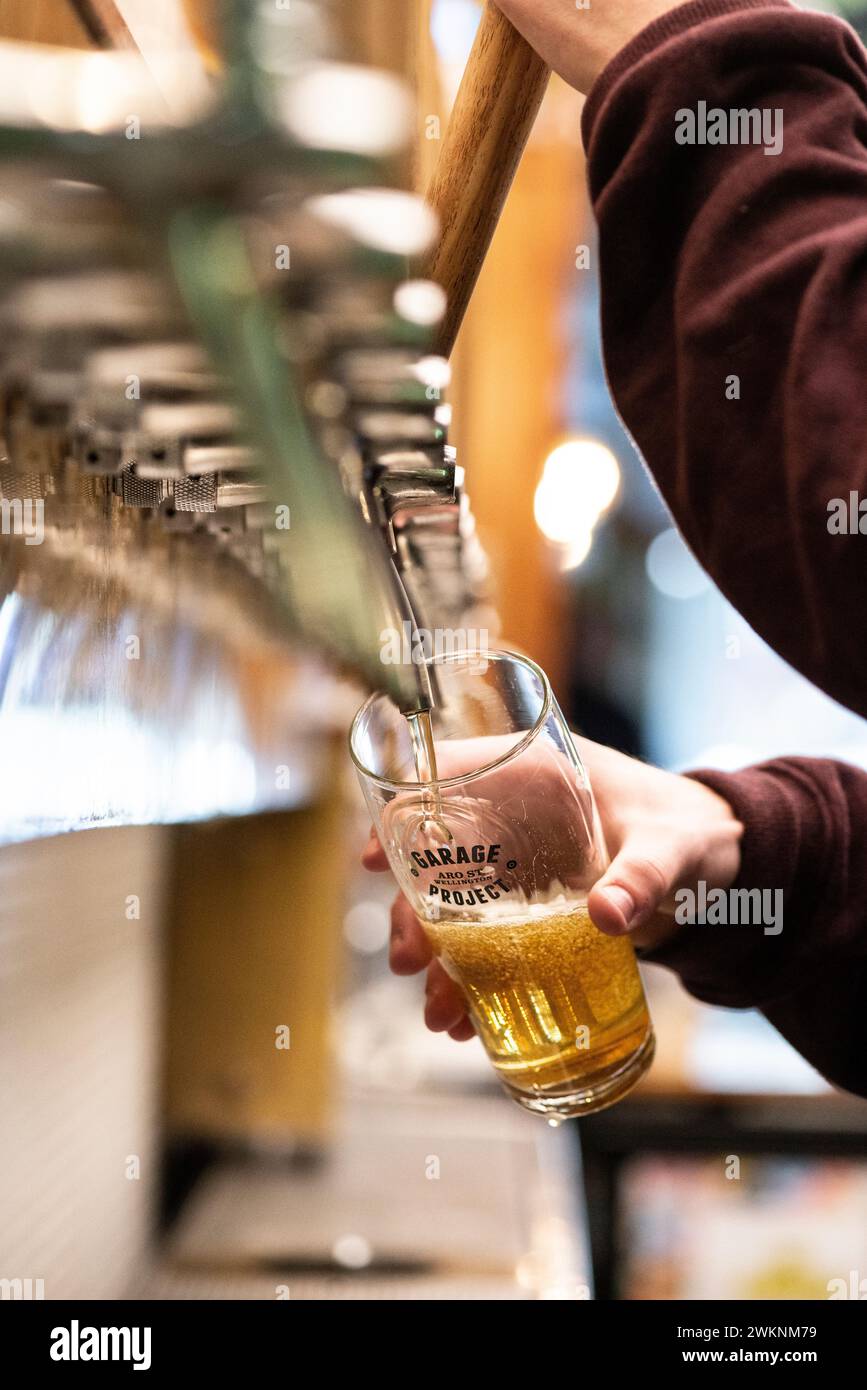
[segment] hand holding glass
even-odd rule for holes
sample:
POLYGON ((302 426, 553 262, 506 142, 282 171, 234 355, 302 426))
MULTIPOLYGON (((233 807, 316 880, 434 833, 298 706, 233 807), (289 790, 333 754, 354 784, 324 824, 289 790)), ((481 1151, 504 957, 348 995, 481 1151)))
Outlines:
POLYGON ((609 862, 588 778, 544 673, 525 657, 500 652, 455 654, 428 663, 438 702, 431 714, 432 747, 384 695, 373 696, 355 717, 350 746, 374 825, 397 880, 424 927, 435 953, 465 994, 471 1019, 508 1094, 528 1109, 554 1118, 589 1113, 613 1103, 628 1091, 653 1060, 654 1037, 632 946, 628 938, 604 936, 591 922, 586 905, 588 893, 609 862))

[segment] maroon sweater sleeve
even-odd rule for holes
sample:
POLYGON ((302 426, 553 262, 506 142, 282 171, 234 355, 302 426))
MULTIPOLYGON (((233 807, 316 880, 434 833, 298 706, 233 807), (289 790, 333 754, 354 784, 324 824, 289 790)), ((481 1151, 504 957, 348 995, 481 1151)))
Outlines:
MULTIPOLYGON (((829 533, 829 502, 867 493, 867 58, 857 36, 838 20, 796 10, 785 0, 699 0, 676 9, 643 31, 602 74, 587 102, 584 119, 591 189, 599 225, 606 365, 615 402, 692 549, 729 599, 776 650, 824 690, 862 714, 867 712, 867 642, 861 612, 867 575, 867 536, 829 533), (679 145, 675 138, 677 112, 699 105, 783 111, 783 151, 769 156, 761 145, 679 145)), ((843 764, 791 757, 735 774, 695 773, 727 799, 746 827, 739 887, 782 889, 785 927, 778 937, 745 927, 691 926, 647 958, 671 966, 696 996, 722 1006, 757 1006, 828 1079, 867 1097, 867 1049, 859 1030, 867 999, 867 775, 843 764)))
POLYGON ((592 196, 599 225, 605 360, 615 401, 691 548, 733 604, 779 653, 820 687, 858 712, 867 714, 867 651, 862 614, 867 555, 865 536, 828 534, 828 502, 854 491, 867 500, 867 60, 854 31, 834 18, 796 10, 784 0, 701 0, 676 9, 644 31, 603 73, 586 104, 584 122, 592 196), (707 107, 783 110, 784 150, 774 157, 755 145, 681 145, 675 140, 677 111, 707 107), (727 399, 727 382, 737 376, 741 399, 727 399))
POLYGON ((730 1007, 757 1007, 829 1081, 867 1097, 867 1043, 862 1029, 867 1015, 867 923, 864 918, 867 889, 867 775, 854 767, 832 761, 791 757, 776 760, 733 774, 707 770, 690 774, 724 796, 745 826, 738 888, 778 891, 782 894, 782 931, 767 935, 761 926, 682 926, 670 945, 643 953, 643 958, 675 970, 691 993, 708 1003, 730 1007))

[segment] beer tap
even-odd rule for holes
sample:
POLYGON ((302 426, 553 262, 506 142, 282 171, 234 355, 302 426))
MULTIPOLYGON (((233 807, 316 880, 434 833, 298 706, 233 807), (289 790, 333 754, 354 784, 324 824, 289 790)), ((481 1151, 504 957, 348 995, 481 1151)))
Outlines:
MULTIPOLYGON (((419 273, 444 291, 443 309, 431 345, 443 368, 452 350, 521 157, 549 82, 550 70, 494 5, 487 3, 468 61, 426 200, 438 216, 439 232, 433 251, 419 264, 419 273)), ((483 595, 487 569, 462 492, 463 469, 457 467, 455 450, 430 434, 427 417, 376 416, 375 446, 370 427, 364 474, 366 513, 374 520, 389 550, 403 592, 410 596, 413 639, 417 638, 422 615, 433 614, 448 624, 459 621, 483 595)), ((430 708, 436 692, 432 685, 421 708, 430 708)))
MULTIPOLYGON (((410 711, 429 708, 434 695, 424 663, 383 663, 381 633, 458 626, 484 596, 485 569, 431 370, 440 378, 547 76, 498 11, 488 7, 470 61, 427 204, 404 188, 411 105, 392 76, 333 63, 308 5, 266 15, 293 62, 262 69, 255 25, 265 22, 262 6, 227 4, 232 38, 222 79, 184 111, 182 88, 168 112, 137 54, 0 53, 0 202, 0 447, 0 498, 45 501, 45 546, 28 548, 2 537, 6 591, 45 589, 47 603, 76 594, 84 616, 102 591, 87 576, 109 574, 113 609, 120 612, 127 587, 135 603, 155 602, 227 640, 255 631, 267 642, 298 635, 410 711), (127 128, 129 110, 138 112, 148 138, 133 146, 127 128), (64 566, 81 566, 82 583, 63 585, 64 566), (96 82, 101 94, 98 111, 81 98, 96 82), (184 586, 184 605, 173 605, 173 583, 184 586), (355 102, 342 100, 350 80, 355 102)), ((112 631, 93 608, 94 642, 112 631)))

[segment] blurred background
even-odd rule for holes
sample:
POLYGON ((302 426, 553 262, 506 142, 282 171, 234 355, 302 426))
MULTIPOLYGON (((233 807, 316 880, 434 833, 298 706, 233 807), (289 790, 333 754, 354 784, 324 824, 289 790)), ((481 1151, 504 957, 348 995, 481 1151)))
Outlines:
MULTIPOLYGON (((475 0, 386 0, 255 5, 246 65, 231 61, 227 27, 207 0, 0 0, 0 74, 20 74, 0 113, 4 438, 0 498, 44 503, 46 542, 29 546, 5 521, 0 543, 0 1287, 5 1298, 826 1298, 839 1279, 855 1298, 867 1293, 867 1119, 862 1103, 835 1093, 756 1015, 701 1007, 665 972, 644 968, 660 1051, 650 1074, 619 1107, 553 1131, 501 1097, 477 1042, 458 1046, 422 1027, 423 983, 388 975, 389 883, 357 867, 368 825, 346 752, 347 727, 369 684, 355 634, 320 642, 321 611, 300 626, 281 612, 287 591, 299 610, 355 543, 350 522, 300 530, 290 562, 256 512, 285 494, 241 452, 267 453, 299 423, 275 414, 274 437, 196 422, 157 427, 157 409, 215 407, 213 377, 239 378, 251 304, 232 339, 213 329, 234 223, 289 258, 275 347, 303 383, 301 416, 344 479, 382 467, 395 412, 414 410, 404 481, 448 442, 454 499, 425 473, 422 520, 405 493, 387 515, 397 552, 433 610, 528 653, 546 669, 573 728, 671 769, 741 766, 783 753, 830 755, 867 767, 864 725, 791 672, 730 608, 681 542, 612 408, 602 366, 594 229, 584 185, 579 96, 551 81, 446 374, 427 343, 424 307, 393 313, 401 286, 418 284, 409 212, 389 211, 394 244, 382 245, 344 210, 311 203, 365 187, 421 193, 429 182, 481 14, 475 0), (203 176, 193 216, 177 191, 206 161, 183 132, 210 119, 228 89, 249 121, 230 127, 249 153, 203 176), (127 381, 151 346, 151 408, 121 422, 105 402, 106 362, 127 381), (422 404, 391 396, 393 363, 409 352, 422 404), (157 102, 160 149, 148 155, 146 100, 157 102), (138 238, 161 248, 140 278, 138 238), (185 509, 189 478, 214 500, 185 509), (201 224, 218 199, 227 222, 201 224), (100 68, 119 54, 137 69, 100 68), (101 205, 103 183, 123 207, 101 205)), ((272 423, 251 373, 234 383, 246 410, 272 423)), ((836 7, 867 34, 867 5, 836 7)), ((377 573, 364 591, 377 632, 377 573)))

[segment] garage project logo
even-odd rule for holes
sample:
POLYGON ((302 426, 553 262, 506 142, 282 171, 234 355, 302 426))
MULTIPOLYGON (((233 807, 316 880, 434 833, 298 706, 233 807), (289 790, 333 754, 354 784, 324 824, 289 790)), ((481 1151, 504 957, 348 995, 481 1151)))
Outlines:
MULTIPOLYGON (((499 899, 502 895, 511 893, 513 888, 504 877, 500 866, 501 846, 478 844, 470 846, 455 844, 411 853, 412 865, 410 872, 416 879, 421 872, 432 876, 427 884, 427 895, 445 905, 462 907, 479 905, 499 899)), ((504 867, 510 871, 516 868, 517 861, 509 858, 504 867)))
POLYGON ((69 1326, 56 1326, 51 1333, 50 1358, 59 1362, 131 1362, 133 1371, 148 1370, 151 1366, 151 1341, 152 1329, 148 1327, 111 1327, 81 1326, 78 1319, 73 1319, 69 1326))

